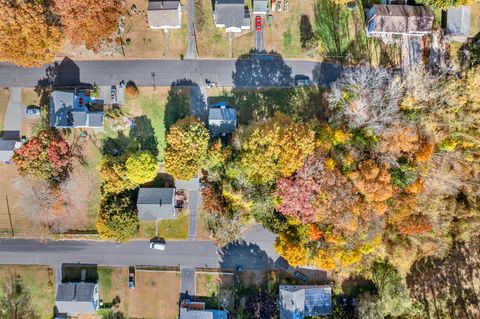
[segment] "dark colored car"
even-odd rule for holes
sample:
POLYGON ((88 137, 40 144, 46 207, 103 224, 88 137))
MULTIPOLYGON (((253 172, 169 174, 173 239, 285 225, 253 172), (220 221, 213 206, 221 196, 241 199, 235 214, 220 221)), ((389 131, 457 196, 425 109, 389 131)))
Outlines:
POLYGON ((262 29, 262 18, 260 16, 256 16, 255 21, 255 28, 257 31, 261 31, 262 29))
POLYGON ((294 274, 295 277, 300 280, 304 282, 306 282, 308 279, 308 277, 304 274, 298 271, 295 271, 294 274))

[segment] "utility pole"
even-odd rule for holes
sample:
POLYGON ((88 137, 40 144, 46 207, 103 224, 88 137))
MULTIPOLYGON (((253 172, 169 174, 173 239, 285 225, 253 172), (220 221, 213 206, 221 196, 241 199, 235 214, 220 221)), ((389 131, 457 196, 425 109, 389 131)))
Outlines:
POLYGON ((156 89, 155 78, 156 74, 155 72, 151 72, 153 86, 154 88, 154 92, 156 89))

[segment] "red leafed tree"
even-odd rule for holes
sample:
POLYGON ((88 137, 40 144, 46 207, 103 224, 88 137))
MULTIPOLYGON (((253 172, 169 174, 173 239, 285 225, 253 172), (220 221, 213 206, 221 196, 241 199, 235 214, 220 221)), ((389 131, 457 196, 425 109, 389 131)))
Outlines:
POLYGON ((42 131, 35 137, 23 144, 20 148, 15 151, 13 158, 13 162, 22 175, 29 175, 39 179, 54 181, 64 180, 68 175, 71 165, 72 156, 69 144, 57 133, 53 131, 42 131))
POLYGON ((75 45, 84 44, 87 48, 95 51, 99 49, 101 41, 109 39, 113 33, 117 31, 120 17, 122 10, 120 1, 114 0, 104 0, 100 1, 94 0, 52 0, 53 4, 53 11, 60 16, 62 25, 67 36, 75 45))
POLYGON ((401 220, 398 224, 398 228, 401 233, 408 235, 418 235, 431 230, 432 226, 429 220, 426 216, 418 214, 413 214, 401 220))

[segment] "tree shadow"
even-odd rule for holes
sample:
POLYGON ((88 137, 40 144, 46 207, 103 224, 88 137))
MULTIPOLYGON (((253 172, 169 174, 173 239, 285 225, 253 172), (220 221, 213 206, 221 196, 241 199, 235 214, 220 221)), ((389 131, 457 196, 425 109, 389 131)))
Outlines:
POLYGON ((275 269, 275 261, 263 250, 256 244, 252 243, 248 243, 244 240, 239 240, 229 244, 220 249, 220 268, 233 271, 241 269, 244 270, 250 270, 275 269))
POLYGON ((157 158, 159 153, 158 146, 158 142, 156 137, 154 131, 151 121, 146 115, 142 115, 132 118, 132 125, 129 134, 129 138, 137 142, 138 144, 139 150, 143 150, 150 151, 157 158))
POLYGON ((478 249, 479 238, 478 237, 468 243, 455 243, 447 257, 441 258, 431 256, 422 258, 418 260, 413 264, 407 277, 407 285, 410 291, 411 296, 415 298, 423 307, 424 313, 430 318, 476 318, 480 317, 480 311, 478 291, 480 291, 480 253, 478 249))
MULTIPOLYGON (((205 103, 198 105, 198 96, 193 97, 191 94, 201 92, 198 84, 189 79, 182 79, 176 81, 171 84, 165 107, 164 122, 166 133, 170 128, 171 126, 179 120, 188 116, 192 113, 194 115, 199 112, 197 108, 201 111, 202 107, 206 109, 205 103), (195 98, 195 103, 191 103, 193 98, 195 98)), ((203 94, 199 99, 203 102, 203 94)))
POLYGON ((300 39, 301 46, 303 50, 305 50, 312 46, 314 39, 314 35, 312 26, 308 15, 302 15, 300 19, 299 27, 300 39))
POLYGON ((258 89, 259 87, 268 88, 273 88, 292 87, 294 83, 292 75, 292 68, 286 64, 281 55, 273 51, 258 53, 253 50, 250 53, 242 55, 235 61, 235 70, 232 74, 233 84, 235 88, 243 88, 258 89))

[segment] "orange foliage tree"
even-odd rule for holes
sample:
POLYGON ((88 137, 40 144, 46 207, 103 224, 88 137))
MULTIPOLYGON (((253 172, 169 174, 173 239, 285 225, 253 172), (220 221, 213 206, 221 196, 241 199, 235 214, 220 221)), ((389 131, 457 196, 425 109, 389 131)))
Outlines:
POLYGON ((349 176, 352 182, 359 192, 365 196, 367 200, 377 202, 382 202, 391 198, 393 194, 393 189, 391 182, 390 174, 387 167, 384 165, 378 165, 374 160, 370 159, 363 162, 358 165, 358 170, 350 174, 349 176))
POLYGON ((68 38, 76 45, 84 44, 89 49, 97 51, 102 41, 108 40, 117 29, 122 9, 120 1, 114 0, 104 0, 100 1, 92 0, 53 0, 53 10, 61 19, 61 23, 68 38))
POLYGON ((63 43, 63 35, 57 28, 48 24, 42 4, 31 1, 27 2, 19 1, 0 0, 0 60, 4 60, 25 67, 36 67, 53 60, 55 53, 59 50, 63 43))

